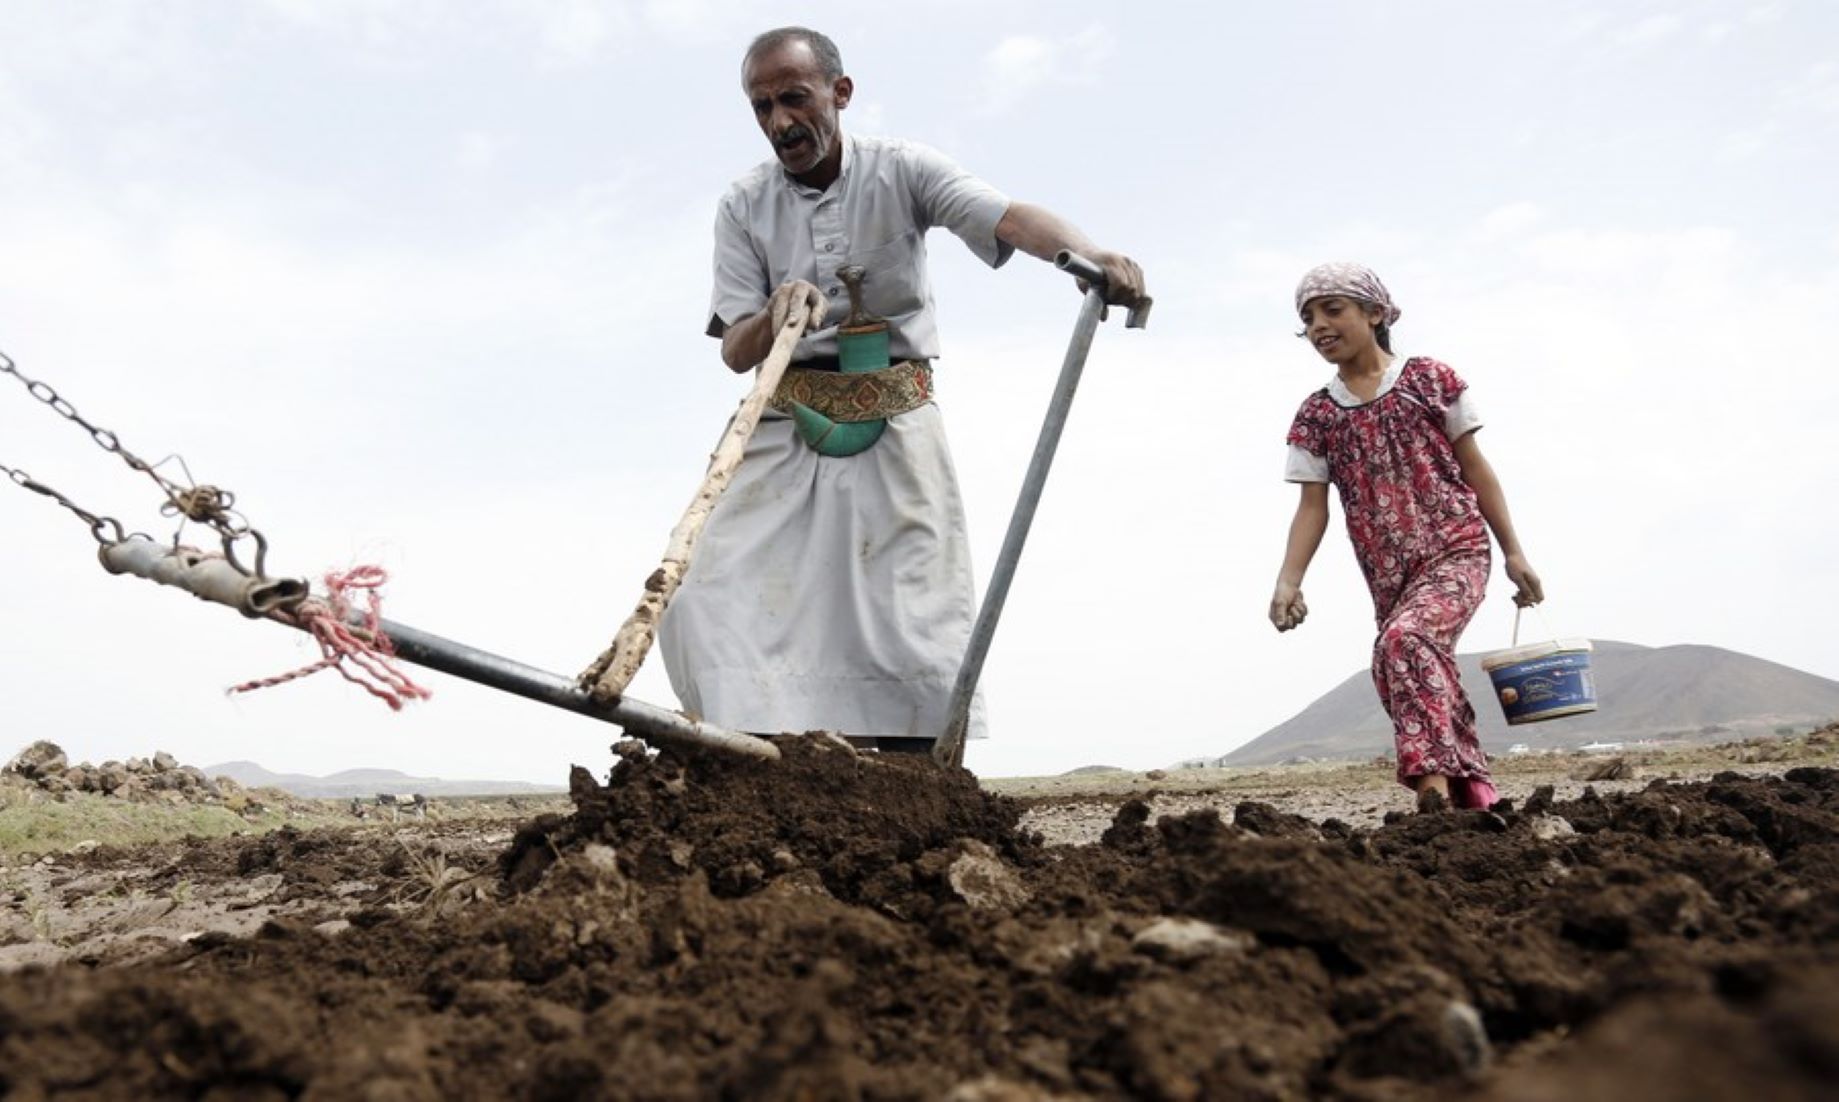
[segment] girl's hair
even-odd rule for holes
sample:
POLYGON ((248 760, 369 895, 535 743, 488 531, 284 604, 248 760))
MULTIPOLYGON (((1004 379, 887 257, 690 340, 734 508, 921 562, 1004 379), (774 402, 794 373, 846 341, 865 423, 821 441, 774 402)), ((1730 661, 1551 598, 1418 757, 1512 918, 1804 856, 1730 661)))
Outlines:
MULTIPOLYGON (((1390 324, 1381 320, 1374 328, 1376 342, 1382 350, 1389 354, 1394 354, 1390 341, 1390 324)), ((1375 304, 1356 299, 1349 299, 1368 309, 1380 309, 1375 304)), ((1296 337, 1306 339, 1307 335, 1307 328, 1295 332, 1296 337)))

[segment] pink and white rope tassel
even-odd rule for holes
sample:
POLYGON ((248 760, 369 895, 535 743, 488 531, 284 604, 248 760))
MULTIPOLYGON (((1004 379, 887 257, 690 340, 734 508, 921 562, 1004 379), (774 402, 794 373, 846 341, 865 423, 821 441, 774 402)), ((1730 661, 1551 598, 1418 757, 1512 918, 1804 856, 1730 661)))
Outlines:
POLYGON ((323 659, 288 673, 242 683, 227 690, 233 694, 274 687, 330 668, 398 711, 406 701, 429 699, 432 692, 414 682, 394 664, 394 648, 381 626, 381 586, 388 580, 387 572, 377 565, 360 565, 345 573, 329 572, 324 577, 327 597, 306 599, 287 617, 297 626, 311 634, 320 645, 323 659), (365 601, 363 624, 368 640, 354 631, 347 621, 352 609, 351 591, 362 591, 365 601))

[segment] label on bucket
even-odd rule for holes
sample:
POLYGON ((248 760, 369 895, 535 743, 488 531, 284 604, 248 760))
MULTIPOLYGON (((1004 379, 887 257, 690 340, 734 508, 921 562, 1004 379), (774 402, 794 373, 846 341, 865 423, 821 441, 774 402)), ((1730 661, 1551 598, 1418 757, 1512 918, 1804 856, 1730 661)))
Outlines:
POLYGON ((1508 724, 1516 725, 1588 712, 1596 710, 1596 696, 1588 651, 1572 651, 1545 656, 1492 669, 1488 672, 1508 724))

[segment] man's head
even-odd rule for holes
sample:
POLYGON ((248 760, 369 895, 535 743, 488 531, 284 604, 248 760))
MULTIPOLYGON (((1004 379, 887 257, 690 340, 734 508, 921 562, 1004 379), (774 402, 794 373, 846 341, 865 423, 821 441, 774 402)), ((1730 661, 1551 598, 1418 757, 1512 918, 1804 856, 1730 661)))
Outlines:
POLYGON ((808 185, 823 187, 835 180, 841 166, 841 135, 839 115, 853 95, 853 82, 843 72, 841 57, 834 43, 821 33, 800 27, 785 27, 763 33, 752 42, 743 60, 742 81, 757 122, 788 174, 808 185))

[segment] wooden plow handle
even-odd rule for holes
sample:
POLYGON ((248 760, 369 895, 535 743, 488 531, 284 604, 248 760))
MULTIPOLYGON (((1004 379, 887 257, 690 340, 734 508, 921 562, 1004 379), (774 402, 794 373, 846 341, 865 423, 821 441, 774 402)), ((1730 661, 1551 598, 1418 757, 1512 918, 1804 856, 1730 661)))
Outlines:
POLYGON ((609 646, 580 676, 579 682, 598 703, 606 704, 622 697, 650 650, 658 623, 688 568, 696 540, 742 460, 747 445, 769 401, 788 368, 793 351, 809 324, 821 318, 822 305, 815 310, 793 309, 777 333, 773 345, 758 370, 754 386, 741 403, 710 460, 708 471, 685 513, 672 532, 661 564, 646 580, 640 600, 609 646))

